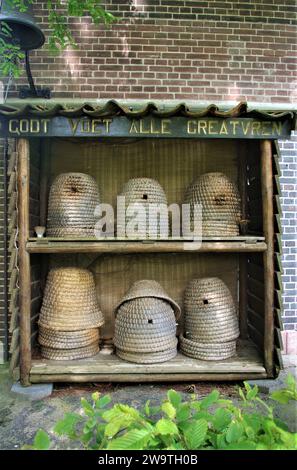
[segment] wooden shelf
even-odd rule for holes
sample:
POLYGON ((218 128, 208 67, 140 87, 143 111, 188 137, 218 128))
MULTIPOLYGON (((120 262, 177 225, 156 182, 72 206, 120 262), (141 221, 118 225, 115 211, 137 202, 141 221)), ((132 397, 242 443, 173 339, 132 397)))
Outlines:
POLYGON ((57 361, 42 359, 33 360, 29 378, 32 383, 59 381, 64 382, 87 382, 91 381, 110 382, 135 382, 172 381, 227 380, 241 380, 249 378, 262 378, 267 377, 263 362, 256 348, 251 342, 240 340, 237 349, 237 355, 232 358, 221 361, 202 361, 189 358, 179 353, 174 359, 160 364, 140 364, 130 363, 122 360, 115 355, 108 356, 99 354, 91 358, 73 361, 57 361))
POLYGON ((239 236, 240 237, 222 238, 215 237, 211 238, 203 238, 202 242, 195 246, 197 242, 195 242, 191 239, 147 240, 132 240, 109 238, 105 238, 101 240, 92 239, 88 238, 82 239, 36 238, 30 238, 25 247, 29 253, 93 253, 175 253, 179 253, 187 251, 204 252, 264 252, 267 248, 264 237, 246 236, 247 237, 239 236))

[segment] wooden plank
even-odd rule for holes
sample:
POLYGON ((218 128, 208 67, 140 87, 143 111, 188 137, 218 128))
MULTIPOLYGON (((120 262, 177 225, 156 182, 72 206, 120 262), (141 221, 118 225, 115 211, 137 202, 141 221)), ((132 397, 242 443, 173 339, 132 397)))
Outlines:
POLYGON ((18 288, 16 287, 12 292, 10 297, 9 304, 9 312, 12 313, 12 312, 16 307, 17 309, 18 301, 18 288))
POLYGON ((276 195, 275 195, 273 199, 274 201, 274 209, 275 213, 280 214, 278 215, 282 216, 282 209, 280 200, 280 196, 276 195))
POLYGON ((17 229, 15 228, 13 228, 11 232, 9 234, 9 242, 8 251, 11 253, 15 248, 16 250, 16 245, 17 229))
POLYGON ((37 374, 30 374, 30 379, 31 383, 66 382, 70 383, 99 382, 107 382, 124 383, 128 382, 135 383, 146 383, 159 382, 163 383, 168 382, 179 382, 224 381, 224 382, 231 381, 254 380, 267 378, 267 374, 264 370, 260 372, 250 373, 249 372, 212 374, 204 373, 199 374, 197 373, 181 374, 175 375, 174 373, 170 374, 163 373, 161 374, 155 374, 152 376, 145 374, 117 374, 113 375, 105 374, 37 374))
POLYGON ((257 297, 262 300, 264 299, 264 284, 255 279, 251 278, 248 279, 247 290, 257 297))
POLYGON ((275 234, 274 251, 280 254, 284 253, 283 252, 282 241, 281 234, 277 233, 275 233, 275 234))
POLYGON ((17 157, 17 153, 16 152, 12 152, 9 159, 7 173, 8 177, 11 176, 11 175, 15 168, 16 164, 17 157))
POLYGON ((283 289, 282 274, 280 272, 276 271, 274 273, 275 288, 280 291, 281 291, 282 293, 283 289))
POLYGON ((248 269, 247 267, 248 273, 248 274, 250 277, 255 279, 260 282, 264 282, 264 279, 263 268, 253 263, 248 263, 248 269))
POLYGON ((277 195, 281 196, 282 193, 280 183, 279 176, 277 175, 276 174, 273 178, 273 192, 276 196, 277 195))
POLYGON ((283 301, 282 292, 280 290, 274 289, 274 303, 275 307, 281 310, 282 312, 283 308, 283 301))
POLYGON ((10 218, 8 226, 8 232, 11 233, 16 226, 17 224, 17 213, 15 209, 12 214, 11 213, 10 218))
POLYGON ((75 361, 51 361, 43 359, 36 359, 32 361, 31 377, 36 374, 40 375, 59 374, 65 374, 69 375, 76 374, 108 374, 111 380, 113 375, 124 374, 128 382, 130 374, 146 374, 154 381, 153 377, 157 374, 176 374, 177 377, 181 374, 194 374, 205 373, 210 375, 221 373, 247 373, 264 372, 263 362, 256 349, 250 342, 246 341, 241 343, 243 349, 239 349, 237 356, 223 361, 202 361, 189 358, 179 353, 175 358, 164 363, 156 364, 136 364, 123 361, 115 355, 106 356, 98 354, 92 358, 75 361))
POLYGON ((11 252, 10 256, 8 269, 8 273, 11 273, 15 267, 16 265, 17 256, 17 252, 16 248, 11 252))
POLYGON ((259 333, 260 334, 264 337, 264 317, 259 314, 251 309, 252 308, 248 308, 247 312, 248 318, 248 323, 254 327, 259 333))
POLYGON ((274 253, 274 262, 275 272, 281 272, 279 273, 283 274, 283 270, 281 254, 277 253, 274 253))
POLYGON ((12 334, 15 328, 18 326, 19 322, 20 315, 19 314, 19 308, 16 308, 12 311, 10 319, 9 332, 10 333, 12 334))
POLYGON ((246 339, 248 335, 247 334, 247 309, 246 311, 248 299, 247 292, 247 259, 245 255, 241 254, 239 257, 239 318, 240 336, 242 339, 246 339))
POLYGON ((12 334, 12 335, 9 352, 12 355, 15 350, 15 349, 19 347, 19 327, 15 328, 12 334))
POLYGON ((20 347, 16 348, 10 358, 9 367, 10 372, 12 375, 12 373, 17 366, 19 365, 20 361, 20 347))
POLYGON ((274 330, 274 339, 276 347, 277 347, 281 350, 283 350, 283 343, 282 339, 281 330, 279 328, 275 327, 274 330))
POLYGON ((269 376, 273 375, 274 366, 273 362, 274 334, 273 336, 274 322, 273 314, 274 304, 273 294, 274 286, 274 267, 273 254, 274 248, 273 243, 274 237, 273 214, 273 184, 272 161, 272 145, 270 141, 265 140, 260 143, 261 153, 261 185, 262 193, 263 215, 263 231, 267 245, 267 249, 264 254, 264 283, 265 295, 264 293, 265 305, 264 307, 265 323, 264 350, 265 364, 266 371, 269 376))
MULTIPOLYGON (((126 238, 116 237, 105 237, 101 239, 95 240, 94 237, 86 237, 82 238, 74 237, 70 238, 44 237, 42 239, 38 239, 35 235, 35 237, 29 237, 29 242, 37 242, 41 243, 56 242, 81 242, 79 243, 93 242, 95 241, 99 243, 114 242, 131 242, 126 238)), ((215 241, 222 242, 236 242, 243 241, 250 244, 265 241, 265 236, 238 235, 240 236, 228 237, 230 236, 222 237, 202 237, 202 241, 215 242, 215 241)), ((160 243, 177 242, 188 242, 193 241, 193 237, 172 237, 172 238, 157 240, 139 240, 138 243, 145 243, 156 242, 160 243)))
POLYGON ((40 243, 32 242, 27 242, 27 249, 29 253, 117 253, 176 253, 188 251, 203 252, 262 252, 266 250, 266 243, 262 242, 255 243, 235 242, 203 242, 200 247, 195 248, 194 242, 187 242, 188 248, 185 249, 184 242, 153 242, 149 243, 137 242, 102 242, 98 241, 81 243, 79 242, 66 242, 63 241, 59 242, 40 243))
POLYGON ((16 191, 13 191, 9 198, 8 213, 9 216, 13 215, 12 214, 16 209, 17 195, 16 191))
POLYGON ((264 355, 265 354, 264 347, 264 338, 261 334, 254 326, 249 323, 248 324, 248 332, 250 337, 260 351, 264 351, 264 355))
POLYGON ((275 232, 280 234, 282 233, 282 229, 281 218, 280 214, 274 214, 274 230, 275 232))
POLYGON ((17 172, 13 171, 10 177, 8 187, 8 191, 7 189, 8 195, 10 195, 15 191, 16 185, 16 173, 17 172))
MULTIPOLYGON (((284 366, 281 352, 280 348, 275 347, 274 351, 275 355, 275 360, 278 365, 281 368, 279 369, 284 369, 284 366)), ((273 378, 273 375, 272 376, 273 378)))
POLYGON ((265 308, 264 304, 264 300, 257 297, 250 292, 248 292, 248 304, 253 310, 261 315, 264 314, 264 310, 265 308))
POLYGON ((283 324, 282 317, 282 313, 280 309, 275 308, 274 310, 274 314, 275 322, 276 326, 282 331, 283 331, 283 324))
POLYGON ((9 286, 8 291, 10 295, 16 287, 17 280, 19 275, 19 272, 17 268, 14 268, 11 273, 9 281, 9 286))
POLYGON ((31 384, 29 378, 31 366, 31 330, 30 315, 31 301, 30 256, 26 249, 26 243, 29 236, 29 183, 30 179, 29 170, 29 141, 25 139, 19 139, 17 144, 18 148, 18 214, 18 221, 19 235, 18 239, 19 247, 19 276, 20 290, 19 294, 20 316, 20 376, 22 385, 27 386, 31 384))

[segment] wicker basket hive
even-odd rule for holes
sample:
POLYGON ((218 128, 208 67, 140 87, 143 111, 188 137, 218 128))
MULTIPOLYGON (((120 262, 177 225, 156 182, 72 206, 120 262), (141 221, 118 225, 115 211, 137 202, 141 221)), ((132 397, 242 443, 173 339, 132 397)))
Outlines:
POLYGON ((166 293, 157 281, 143 280, 134 283, 115 310, 115 331, 114 342, 117 354, 121 358, 130 362, 143 363, 152 363, 163 362, 173 358, 177 354, 176 320, 180 315, 180 308, 166 293))
POLYGON ((96 295, 94 278, 91 272, 86 269, 71 267, 64 268, 55 268, 49 271, 45 289, 43 302, 39 319, 39 342, 41 346, 41 353, 43 357, 56 360, 85 358, 96 354, 99 350, 99 327, 103 325, 104 319, 99 307, 96 295))
POLYGON ((193 204, 200 204, 202 208, 202 232, 203 236, 235 236, 239 235, 239 225, 241 218, 241 213, 240 196, 236 185, 223 173, 214 172, 204 174, 198 177, 194 183, 188 189, 185 198, 185 203, 191 204, 191 222, 193 218, 193 204))
POLYGON ((83 173, 62 173, 54 181, 50 189, 48 209, 47 231, 47 235, 53 237, 94 237, 95 218, 94 213, 96 207, 100 202, 100 197, 97 185, 93 177, 83 173))
MULTIPOLYGON (((161 204, 167 206, 167 197, 161 185, 156 180, 149 178, 131 178, 124 186, 120 196, 125 197, 125 203, 126 207, 132 204, 140 204, 145 211, 145 215, 140 214, 137 218, 139 222, 139 226, 143 227, 143 236, 135 234, 135 238, 160 238, 162 234, 169 232, 168 212, 164 218, 154 217, 152 214, 150 218, 150 207, 161 204)), ((134 219, 135 215, 126 215, 125 226, 123 224, 121 220, 118 220, 118 228, 122 231, 124 230, 129 222, 134 219)))
POLYGON ((236 348, 236 340, 239 335, 239 326, 236 310, 232 296, 228 288, 221 279, 214 277, 207 277, 209 278, 194 279, 189 283, 186 289, 184 298, 185 322, 185 333, 180 337, 181 351, 186 355, 199 359, 210 360, 225 359, 235 354, 236 348))

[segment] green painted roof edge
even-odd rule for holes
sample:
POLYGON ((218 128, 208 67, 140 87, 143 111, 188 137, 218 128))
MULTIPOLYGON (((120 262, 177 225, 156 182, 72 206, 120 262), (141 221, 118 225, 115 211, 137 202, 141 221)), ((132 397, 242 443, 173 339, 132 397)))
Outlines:
POLYGON ((264 120, 283 120, 288 119, 292 121, 292 128, 295 128, 296 116, 296 110, 293 105, 254 103, 240 102, 236 104, 229 102, 223 102, 216 104, 209 104, 205 102, 164 100, 165 101, 135 100, 96 100, 54 99, 48 100, 34 99, 28 100, 14 99, 10 99, 0 105, 0 115, 11 118, 12 117, 30 116, 35 117, 46 117, 50 118, 55 116, 76 117, 86 116, 95 118, 102 117, 120 115, 125 115, 130 118, 136 118, 151 115, 159 117, 173 117, 179 115, 195 118, 204 117, 218 117, 222 118, 233 117, 252 117, 264 120))

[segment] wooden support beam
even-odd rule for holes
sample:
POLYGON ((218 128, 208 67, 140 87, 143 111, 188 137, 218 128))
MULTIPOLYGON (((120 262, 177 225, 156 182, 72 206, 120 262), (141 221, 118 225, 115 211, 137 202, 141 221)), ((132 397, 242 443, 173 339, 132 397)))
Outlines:
POLYGON ((30 317, 31 309, 31 290, 30 267, 30 256, 26 249, 26 244, 29 237, 29 183, 30 179, 29 170, 29 141, 26 139, 19 139, 17 144, 18 152, 18 173, 17 177, 18 199, 18 222, 19 234, 18 238, 19 252, 19 283, 20 287, 19 296, 20 320, 20 379, 23 386, 31 385, 29 377, 31 365, 31 321, 30 317))
MULTIPOLYGON (((109 242, 93 241, 77 242, 73 241, 50 242, 46 243, 46 239, 41 242, 27 242, 27 252, 34 253, 108 253, 183 253, 189 251, 184 248, 184 242, 160 242, 144 243, 135 241, 123 242, 109 242)), ((192 252, 226 252, 262 252, 266 250, 266 242, 247 243, 243 242, 214 242, 203 242, 199 248, 195 249, 194 242, 192 252)), ((188 246, 190 247, 191 242, 188 242, 188 246)))
POLYGON ((274 320, 273 316, 274 304, 274 229, 273 202, 273 181, 272 158, 272 145, 270 141, 265 140, 260 143, 261 153, 261 180, 262 196, 263 218, 263 230, 267 246, 267 250, 263 253, 264 269, 264 319, 265 323, 264 346, 264 358, 266 371, 269 377, 273 377, 274 370, 273 363, 274 335, 274 320))

